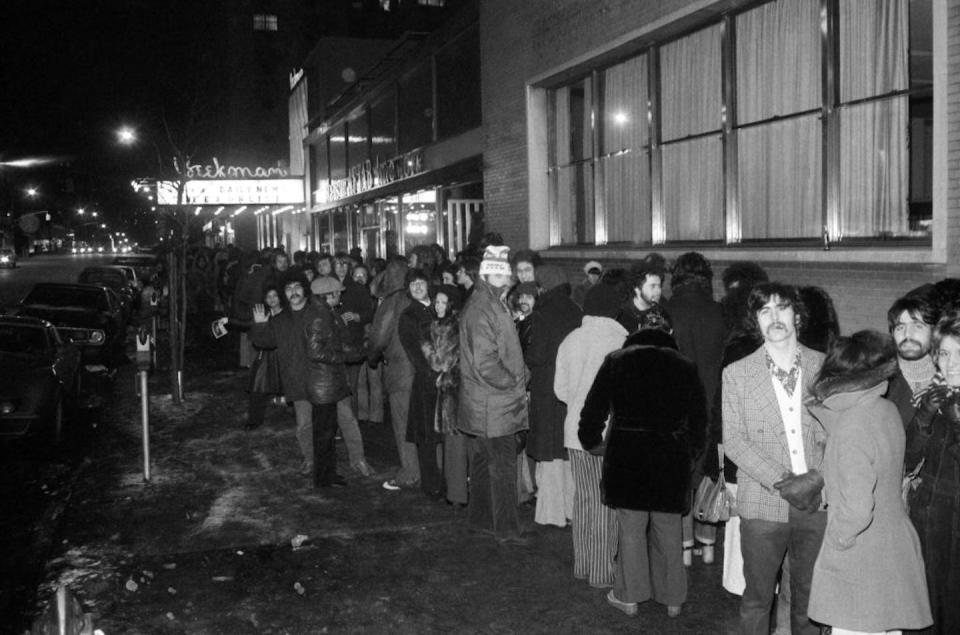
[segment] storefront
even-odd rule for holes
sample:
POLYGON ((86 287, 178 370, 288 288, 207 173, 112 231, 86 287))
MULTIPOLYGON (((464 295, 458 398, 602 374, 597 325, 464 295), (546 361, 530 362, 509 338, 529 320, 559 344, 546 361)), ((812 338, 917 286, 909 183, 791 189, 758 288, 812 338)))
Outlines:
MULTIPOLYGON (((329 114, 313 120, 304 139, 304 159, 310 217, 300 236, 291 235, 292 246, 329 253, 346 252, 359 247, 365 260, 403 254, 418 245, 439 243, 452 257, 483 232, 483 196, 479 42, 476 7, 468 7, 445 27, 412 46, 409 42, 400 43, 372 71, 335 100, 329 114)), ((291 99, 301 99, 308 73, 293 87, 291 99)))

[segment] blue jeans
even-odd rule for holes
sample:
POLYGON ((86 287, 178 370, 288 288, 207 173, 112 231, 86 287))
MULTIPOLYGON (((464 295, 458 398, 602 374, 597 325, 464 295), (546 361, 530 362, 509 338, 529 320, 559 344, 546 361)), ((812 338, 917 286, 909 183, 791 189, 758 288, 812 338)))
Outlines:
POLYGON ((741 518, 741 549, 744 563, 743 568, 746 585, 742 598, 740 612, 740 633, 744 635, 769 635, 770 617, 778 573, 786 553, 789 558, 791 602, 791 631, 793 635, 818 635, 821 629, 808 619, 807 612, 813 568, 822 543, 826 522, 826 512, 806 513, 791 508, 787 523, 741 518))
POLYGON ((517 537, 521 534, 516 498, 517 450, 514 435, 493 438, 471 437, 469 442, 470 482, 470 491, 468 507, 468 521, 471 528, 491 534, 498 539, 517 537))

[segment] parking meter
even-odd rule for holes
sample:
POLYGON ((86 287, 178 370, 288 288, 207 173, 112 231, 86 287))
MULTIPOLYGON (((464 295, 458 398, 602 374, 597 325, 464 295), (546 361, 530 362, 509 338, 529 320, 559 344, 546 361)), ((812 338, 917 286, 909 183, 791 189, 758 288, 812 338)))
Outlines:
POLYGON ((152 365, 151 342, 151 335, 145 327, 140 327, 136 336, 136 363, 139 371, 149 371, 152 365))

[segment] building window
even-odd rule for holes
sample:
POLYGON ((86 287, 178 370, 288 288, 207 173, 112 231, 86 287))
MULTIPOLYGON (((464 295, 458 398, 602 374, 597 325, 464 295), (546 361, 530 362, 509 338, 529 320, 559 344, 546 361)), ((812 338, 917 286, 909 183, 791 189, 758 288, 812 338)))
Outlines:
POLYGON ((932 0, 772 0, 651 48, 612 66, 598 67, 547 91, 548 173, 552 244, 653 244, 689 242, 820 241, 847 242, 914 239, 929 240, 932 203, 932 0))
POLYGON ((254 14, 253 19, 253 27, 254 31, 269 31, 274 32, 278 30, 278 19, 277 15, 271 14, 254 14))

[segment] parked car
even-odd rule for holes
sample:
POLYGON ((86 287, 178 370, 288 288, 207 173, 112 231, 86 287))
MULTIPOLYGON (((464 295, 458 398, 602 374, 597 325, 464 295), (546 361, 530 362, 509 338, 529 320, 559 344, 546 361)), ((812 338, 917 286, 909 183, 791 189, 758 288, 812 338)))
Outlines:
POLYGON ((112 261, 113 265, 129 266, 134 268, 139 280, 142 282, 149 280, 158 269, 159 263, 156 256, 148 254, 127 254, 114 257, 112 261))
POLYGON ((129 283, 127 272, 121 268, 109 265, 85 267, 78 277, 77 282, 84 284, 93 284, 105 287, 114 291, 122 301, 125 320, 130 318, 139 300, 139 295, 136 288, 129 283))
POLYGON ((61 337, 72 342, 80 349, 81 361, 89 372, 101 371, 110 373, 125 359, 126 321, 124 310, 115 292, 102 286, 90 284, 37 283, 21 302, 18 314, 43 319, 56 326, 61 337))
POLYGON ((0 267, 7 268, 17 268, 17 254, 15 248, 3 247, 0 250, 0 267))
POLYGON ((63 340, 53 325, 38 318, 10 316, 0 316, 0 439, 42 438, 54 444, 59 443, 64 433, 63 425, 65 408, 79 404, 81 397, 80 354, 76 346, 63 340))

